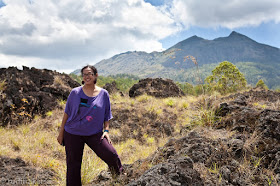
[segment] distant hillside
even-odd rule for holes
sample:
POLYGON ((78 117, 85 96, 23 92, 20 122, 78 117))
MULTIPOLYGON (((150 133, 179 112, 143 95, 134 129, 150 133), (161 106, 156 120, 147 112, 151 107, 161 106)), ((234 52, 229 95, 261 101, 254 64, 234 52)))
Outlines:
MULTIPOLYGON (((228 37, 223 37, 212 40, 208 40, 194 36, 181 42, 180 42, 169 49, 181 49, 176 52, 175 58, 180 62, 184 59, 184 56, 189 55, 195 56, 197 60, 201 65, 206 64, 215 63, 223 61, 229 61, 234 63, 239 62, 252 62, 267 63, 267 64, 280 62, 280 49, 266 45, 258 43, 244 35, 240 34, 236 32, 232 32, 228 37)), ((174 65, 174 59, 169 59, 163 63, 165 67, 175 67, 179 68, 186 67, 186 63, 182 63, 174 65)))
MULTIPOLYGON (((203 80, 208 75, 209 75, 215 66, 222 61, 229 61, 237 65, 248 81, 248 83, 254 85, 260 79, 264 79, 269 88, 280 88, 280 84, 277 83, 280 81, 280 49, 278 48, 259 43, 243 35, 233 31, 228 37, 222 37, 212 40, 208 40, 195 36, 193 36, 185 40, 178 43, 165 51, 148 53, 144 52, 128 52, 116 55, 109 59, 103 60, 96 64, 95 65, 99 71, 99 75, 131 74, 139 76, 140 78, 151 77, 160 77, 174 79, 172 80, 183 82, 198 83, 195 79, 197 72, 193 70, 195 66, 191 60, 186 58, 186 56, 194 56, 200 68, 200 75, 203 80)), ((73 73, 78 73, 78 70, 73 73)))

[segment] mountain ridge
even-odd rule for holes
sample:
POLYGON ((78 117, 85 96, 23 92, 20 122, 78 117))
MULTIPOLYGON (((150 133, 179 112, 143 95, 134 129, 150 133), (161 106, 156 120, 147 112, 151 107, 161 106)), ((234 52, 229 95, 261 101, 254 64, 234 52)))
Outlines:
MULTIPOLYGON (((274 79, 280 76, 276 69, 280 69, 280 48, 275 47, 260 43, 240 33, 233 31, 228 37, 219 37, 212 40, 208 40, 195 35, 184 40, 161 52, 153 52, 149 53, 141 51, 130 51, 120 54, 115 55, 109 59, 105 59, 95 64, 100 74, 106 76, 120 74, 130 74, 145 78, 149 77, 154 78, 158 77, 171 79, 175 81, 184 82, 196 83, 192 77, 195 66, 191 60, 186 58, 186 56, 193 56, 203 72, 202 77, 203 79, 210 74, 214 67, 219 63, 224 61, 228 61, 238 66, 239 68, 245 65, 246 67, 245 77, 251 80, 248 83, 252 85, 256 83, 259 79, 263 79, 271 88, 280 86, 274 82, 271 82, 271 78, 274 79), (269 72, 269 66, 276 70, 273 73, 269 72), (256 80, 250 76, 257 74, 256 80), (266 72, 262 71, 263 68, 267 69, 266 72), (256 73, 256 68, 258 72, 256 73)), ((78 71, 72 72, 76 74, 78 71)))

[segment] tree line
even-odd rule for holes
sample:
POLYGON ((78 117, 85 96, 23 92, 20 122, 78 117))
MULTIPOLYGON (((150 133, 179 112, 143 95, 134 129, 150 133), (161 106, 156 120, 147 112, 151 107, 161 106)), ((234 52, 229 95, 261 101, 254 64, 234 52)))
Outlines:
MULTIPOLYGON (((183 91, 187 95, 192 95, 197 96, 203 94, 210 94, 214 92, 217 92, 223 95, 247 89, 248 88, 252 88, 252 86, 249 86, 245 77, 240 71, 237 66, 227 61, 222 62, 213 69, 211 74, 207 76, 204 80, 197 80, 197 83, 195 84, 188 82, 175 82, 183 91)), ((123 92, 128 92, 133 85, 138 82, 140 78, 134 75, 126 74, 117 74, 119 75, 103 76, 99 76, 97 83, 98 86, 103 87, 107 83, 111 83, 115 81, 118 89, 123 92)), ((268 90, 268 86, 265 83, 263 79, 259 79, 255 86, 263 89, 268 90)), ((70 74, 70 76, 81 84, 82 77, 74 74, 70 74)), ((204 77, 199 74, 196 75, 199 77, 204 77)), ((198 71, 194 73, 200 73, 198 71)), ((279 89, 276 91, 280 91, 279 89)))

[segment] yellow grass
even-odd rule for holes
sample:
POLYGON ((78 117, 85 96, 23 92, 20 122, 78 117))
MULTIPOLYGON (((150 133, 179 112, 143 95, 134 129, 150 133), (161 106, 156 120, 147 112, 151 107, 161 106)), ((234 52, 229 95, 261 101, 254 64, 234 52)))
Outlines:
POLYGON ((6 86, 7 85, 6 80, 1 80, 0 83, 0 92, 4 90, 5 90, 6 86))
MULTIPOLYGON (((57 109, 47 113, 45 117, 35 116, 32 122, 27 125, 23 125, 13 128, 6 128, 0 127, 0 155, 12 158, 20 157, 26 162, 36 167, 52 169, 56 172, 57 176, 53 181, 58 185, 65 185, 66 167, 65 152, 64 147, 57 143, 57 136, 63 114, 63 109, 57 109)), ((126 107, 129 109, 132 107, 138 111, 133 114, 137 114, 141 117, 143 112, 152 112, 159 116, 167 112, 172 113, 177 115, 177 121, 175 124, 175 130, 179 133, 181 127, 190 124, 190 116, 195 113, 191 105, 196 101, 196 97, 190 97, 159 99, 145 95, 135 98, 123 97, 118 94, 116 94, 111 97, 111 104, 114 109, 126 107)), ((143 144, 134 139, 128 139, 123 142, 113 144, 117 151, 121 159, 123 164, 129 164, 133 163, 137 160, 146 158, 157 150, 158 147, 162 146, 167 142, 168 138, 155 139, 155 137, 144 134, 143 139, 145 139, 147 143, 143 144)), ((107 165, 94 154, 90 148, 86 146, 84 152, 82 168, 82 184, 88 184, 103 170, 107 170, 107 165)), ((121 137, 120 129, 112 129, 110 131, 110 136, 121 137)), ((59 101, 59 105, 63 107, 65 106, 65 101, 59 101)), ((133 131, 134 133, 138 133, 138 131, 133 131)))
MULTIPOLYGON (((26 162, 36 167, 47 168, 54 170, 58 176, 54 181, 59 185, 65 185, 66 165, 64 148, 58 144, 56 138, 58 134, 58 130, 63 112, 63 110, 55 110, 52 112, 57 114, 47 114, 46 119, 36 115, 34 121, 27 125, 21 125, 15 128, 6 128, 0 127, 0 155, 12 158, 20 157, 26 162)), ((164 145, 166 141, 165 139, 160 139, 158 143, 151 137, 147 136, 146 140, 149 145, 142 145, 137 141, 132 139, 128 139, 124 142, 120 143, 114 145, 121 159, 123 164, 129 164, 139 159, 147 158, 152 153, 160 146, 164 145)), ((82 168, 82 180, 83 184, 88 184, 103 170, 107 169, 107 165, 101 160, 86 146, 84 152, 82 168)), ((119 129, 112 129, 109 134, 118 136, 119 132, 119 129)))

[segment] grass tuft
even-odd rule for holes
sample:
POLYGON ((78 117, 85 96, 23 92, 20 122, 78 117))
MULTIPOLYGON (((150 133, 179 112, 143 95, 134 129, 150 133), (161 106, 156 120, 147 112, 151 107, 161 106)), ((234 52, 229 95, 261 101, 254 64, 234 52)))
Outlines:
POLYGON ((165 102, 167 106, 172 107, 176 106, 175 105, 175 102, 173 98, 168 98, 163 101, 165 102))
POLYGON ((107 169, 107 165, 98 157, 94 154, 92 150, 87 146, 86 146, 84 151, 82 163, 81 172, 81 177, 82 183, 83 185, 91 183, 96 176, 103 170, 105 170, 107 169))
POLYGON ((137 101, 141 103, 145 103, 153 99, 153 97, 146 94, 142 95, 141 95, 136 98, 137 101))
POLYGON ((63 80, 58 76, 55 76, 54 79, 54 85, 61 86, 62 86, 66 87, 63 80))
POLYGON ((1 82, 0 80, 0 91, 4 91, 6 88, 6 84, 7 86, 6 80, 2 80, 1 82))
POLYGON ((208 171, 214 174, 218 174, 219 172, 219 168, 217 164, 218 163, 213 163, 211 167, 207 170, 210 170, 208 171))
POLYGON ((207 109, 201 108, 198 113, 192 121, 191 120, 192 125, 203 126, 211 127, 212 126, 218 121, 221 119, 219 118, 215 115, 215 111, 211 109, 207 109))
POLYGON ((46 114, 46 116, 52 116, 53 114, 53 112, 52 111, 48 111, 46 114))

